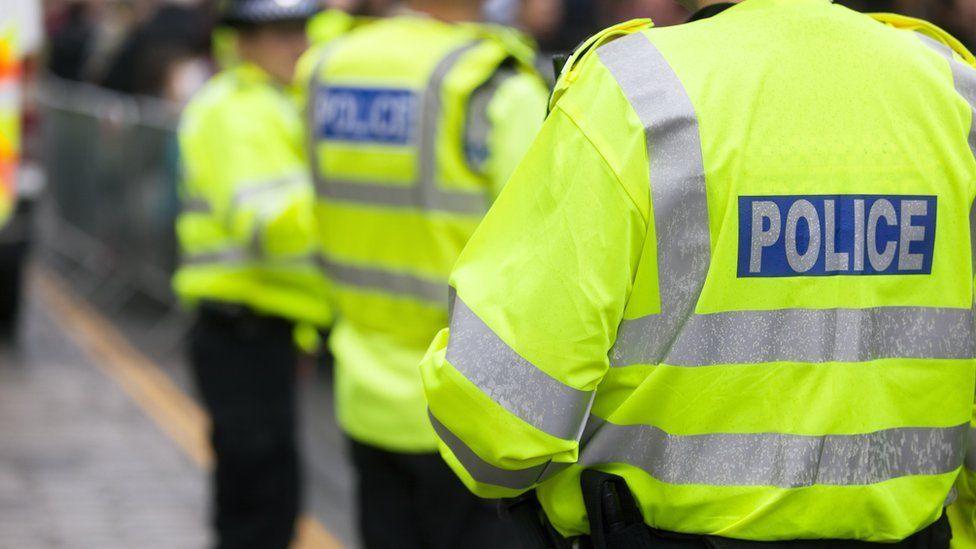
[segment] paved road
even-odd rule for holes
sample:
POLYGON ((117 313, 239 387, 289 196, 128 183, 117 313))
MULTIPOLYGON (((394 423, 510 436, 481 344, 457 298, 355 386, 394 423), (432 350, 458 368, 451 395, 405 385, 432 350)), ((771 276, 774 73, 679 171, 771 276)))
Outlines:
MULTIPOLYGON (((177 353, 153 353, 149 343, 139 343, 138 323, 123 323, 125 333, 78 297, 62 281, 38 269, 28 296, 24 325, 17 346, 0 348, 0 549, 67 548, 203 548, 207 546, 206 507, 208 452, 205 442, 205 420, 186 385, 185 368, 177 353)), ((330 394, 326 382, 309 375, 302 381, 304 447, 306 451, 308 514, 302 522, 301 548, 353 547, 350 477, 342 439, 333 422, 330 394)))

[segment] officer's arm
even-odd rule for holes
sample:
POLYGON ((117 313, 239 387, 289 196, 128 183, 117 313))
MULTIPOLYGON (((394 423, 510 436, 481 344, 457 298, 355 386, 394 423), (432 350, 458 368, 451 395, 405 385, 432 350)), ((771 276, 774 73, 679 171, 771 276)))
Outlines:
POLYGON ((492 196, 496 198, 528 150, 539 131, 545 119, 549 94, 544 82, 538 75, 526 72, 515 72, 500 82, 485 110, 489 131, 486 142, 488 154, 484 167, 484 172, 491 186, 492 196))
POLYGON ((311 204, 313 192, 304 162, 300 116, 286 117, 273 102, 263 100, 251 101, 243 100, 232 108, 218 108, 206 110, 185 122, 180 141, 185 179, 184 190, 193 200, 202 202, 218 218, 223 220, 227 234, 235 242, 249 242, 257 256, 302 254, 309 251, 313 232, 311 204))
POLYGON ((581 433, 595 391, 608 367, 607 355, 623 313, 646 232, 646 219, 603 152, 568 113, 558 107, 546 122, 534 144, 462 254, 451 277, 453 295, 451 328, 438 334, 421 367, 433 425, 442 441, 441 453, 470 489, 485 497, 507 497, 531 488, 546 472, 577 460, 581 433))
POLYGON ((952 549, 970 549, 976 546, 976 407, 974 407, 974 419, 973 426, 970 430, 970 438, 969 451, 964 465, 957 480, 955 487, 957 499, 947 510, 953 534, 952 549))

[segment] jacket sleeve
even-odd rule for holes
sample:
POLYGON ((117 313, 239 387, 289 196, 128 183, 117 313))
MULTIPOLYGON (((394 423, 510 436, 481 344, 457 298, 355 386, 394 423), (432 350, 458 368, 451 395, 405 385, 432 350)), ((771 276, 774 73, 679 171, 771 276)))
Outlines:
POLYGON ((285 96, 278 97, 270 93, 228 98, 222 103, 192 113, 184 122, 180 138, 181 156, 184 174, 184 198, 201 202, 223 223, 228 237, 235 243, 248 246, 258 257, 301 254, 310 252, 314 231, 312 205, 314 192, 305 164, 301 120, 296 107, 292 107, 285 96))
POLYGON ((968 549, 976 546, 976 407, 974 407, 974 419, 969 434, 969 445, 964 467, 962 469, 956 483, 955 487, 957 498, 947 510, 948 515, 952 529, 953 537, 951 545, 952 549, 968 549))
POLYGON ((485 497, 508 497, 532 488, 547 471, 578 459, 579 440, 596 390, 608 367, 607 355, 624 310, 646 232, 646 220, 599 149, 565 110, 556 109, 459 259, 451 278, 452 292, 451 325, 437 336, 421 366, 432 423, 442 442, 440 449, 444 458, 473 492, 485 497))

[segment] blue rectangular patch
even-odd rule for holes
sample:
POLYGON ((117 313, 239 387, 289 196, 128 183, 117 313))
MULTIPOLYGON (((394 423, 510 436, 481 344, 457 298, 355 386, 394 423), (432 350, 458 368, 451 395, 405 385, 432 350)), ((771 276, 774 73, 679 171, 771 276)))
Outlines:
POLYGON ((738 200, 739 214, 738 277, 775 277, 901 274, 930 274, 934 254, 937 202, 937 196, 905 195, 796 195, 792 196, 740 196, 738 200))
POLYGON ((316 98, 316 139, 321 140, 348 141, 392 145, 406 145, 413 141, 419 105, 418 96, 414 91, 406 89, 343 87, 327 87, 318 91, 316 98))

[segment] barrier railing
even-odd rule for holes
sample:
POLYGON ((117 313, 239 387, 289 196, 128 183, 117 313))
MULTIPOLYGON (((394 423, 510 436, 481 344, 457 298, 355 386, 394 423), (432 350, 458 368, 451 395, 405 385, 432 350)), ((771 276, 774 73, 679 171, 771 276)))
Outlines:
MULTIPOLYGON (((91 85, 65 81, 49 76, 42 79, 36 92, 42 123, 39 142, 39 154, 47 172, 48 192, 41 220, 43 246, 82 270, 92 295, 105 307, 120 309, 136 297, 143 296, 159 303, 175 317, 175 300, 170 289, 170 276, 177 261, 173 222, 178 210, 176 128, 179 110, 171 104, 156 99, 118 94, 91 85)), ((171 323, 174 318, 163 318, 161 322, 171 323)))

